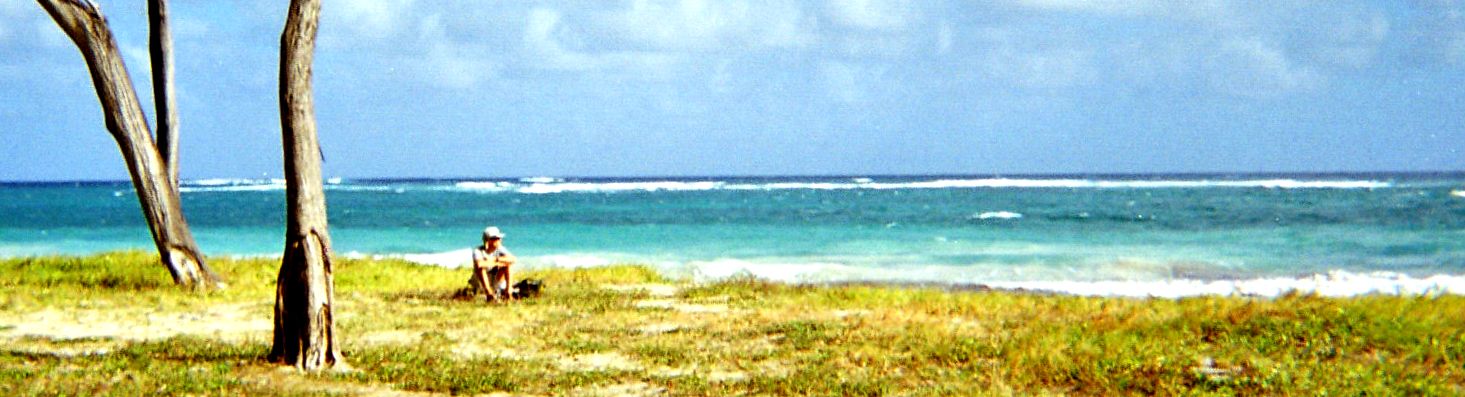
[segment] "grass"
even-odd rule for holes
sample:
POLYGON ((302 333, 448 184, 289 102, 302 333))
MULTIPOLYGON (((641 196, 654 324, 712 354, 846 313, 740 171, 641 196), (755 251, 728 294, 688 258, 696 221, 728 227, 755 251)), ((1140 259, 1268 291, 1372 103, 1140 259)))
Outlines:
POLYGON ((458 394, 785 395, 1234 395, 1349 394, 1459 395, 1465 392, 1465 300, 1459 296, 1367 296, 1337 299, 1295 293, 1275 298, 1219 297, 1172 299, 1097 298, 1003 292, 960 292, 931 288, 867 285, 811 286, 777 284, 744 276, 706 285, 667 280, 643 265, 533 271, 519 276, 545 279, 546 295, 504 306, 454 298, 454 292, 466 285, 467 271, 418 266, 398 260, 339 260, 336 269, 339 342, 354 372, 301 375, 265 364, 276 260, 214 258, 210 264, 231 282, 228 290, 200 293, 175 289, 152 255, 131 252, 82 257, 0 259, 0 338, 0 395, 135 395, 139 394, 262 395, 374 394, 388 390, 458 394), (238 313, 242 332, 180 330, 170 334, 127 331, 183 318, 180 328, 203 327, 238 313), (33 332, 38 315, 62 325, 133 324, 108 335, 33 332), (675 284, 674 293, 651 284, 675 284))

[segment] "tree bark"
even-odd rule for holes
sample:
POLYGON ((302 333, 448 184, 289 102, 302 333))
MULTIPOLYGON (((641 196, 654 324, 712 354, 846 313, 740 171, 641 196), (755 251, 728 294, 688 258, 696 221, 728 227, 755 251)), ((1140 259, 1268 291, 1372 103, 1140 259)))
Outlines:
POLYGON ((86 0, 37 0, 75 44, 85 59, 104 114, 107 129, 115 139, 127 166, 143 212, 163 264, 168 268, 176 284, 196 288, 214 288, 221 279, 206 265, 182 213, 178 187, 166 173, 163 160, 155 146, 139 101, 106 20, 94 4, 86 0))
POLYGON ((179 185, 178 144, 178 120, 174 82, 174 61, 166 0, 150 0, 149 5, 151 70, 157 127, 156 134, 157 146, 172 184, 179 185))
POLYGON ((280 105, 288 213, 285 247, 277 283, 273 345, 268 359, 307 371, 315 371, 333 367, 340 369, 348 368, 334 339, 334 291, 326 206, 320 170, 320 154, 313 111, 311 80, 314 44, 320 7, 320 0, 292 0, 281 40, 280 81, 280 105))

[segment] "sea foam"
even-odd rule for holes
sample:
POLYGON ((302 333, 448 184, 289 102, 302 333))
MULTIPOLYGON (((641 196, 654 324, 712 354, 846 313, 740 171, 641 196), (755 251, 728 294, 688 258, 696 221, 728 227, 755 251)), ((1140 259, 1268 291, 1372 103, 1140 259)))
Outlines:
MULTIPOLYGON (((285 179, 236 179, 216 178, 185 181, 180 188, 180 192, 187 193, 210 192, 265 192, 282 191, 286 189, 285 179)), ((324 181, 323 186, 324 190, 341 191, 389 191, 394 188, 381 185, 359 184, 341 178, 335 177, 324 181)))
POLYGON ((1327 273, 1298 278, 1262 278, 1242 280, 1218 280, 1208 281, 1183 279, 1158 281, 1042 281, 996 282, 985 284, 994 288, 1045 291, 1077 295, 1099 296, 1154 297, 1172 298, 1208 295, 1243 295, 1273 297, 1293 291, 1335 297, 1355 296, 1372 294, 1419 295, 1443 293, 1465 295, 1465 276, 1451 275, 1437 275, 1421 278, 1390 272, 1353 273, 1344 271, 1332 271, 1327 273))
POLYGON ((1018 219, 1023 217, 1023 214, 1009 211, 994 211, 990 212, 983 212, 975 216, 975 218, 984 220, 989 219, 1018 219))
POLYGON ((960 286, 965 285, 983 285, 998 289, 1040 291, 1087 296, 1152 297, 1172 298, 1209 295, 1216 296, 1240 295, 1274 297, 1293 291, 1336 297, 1376 294, 1413 295, 1442 293, 1465 295, 1465 275, 1434 275, 1420 278, 1393 272, 1375 272, 1355 273, 1339 270, 1303 277, 1281 277, 1228 280, 1167 279, 1161 280, 1050 280, 984 281, 970 269, 942 266, 921 266, 906 268, 876 268, 851 266, 837 263, 762 263, 733 260, 718 260, 703 262, 691 262, 692 274, 697 281, 712 281, 738 275, 749 275, 774 281, 794 283, 889 282, 960 286))
POLYGON ((183 182, 179 189, 182 193, 201 192, 234 192, 257 191, 272 191, 285 189, 285 181, 281 179, 239 179, 215 178, 213 179, 202 179, 183 182))
MULTIPOLYGON (((900 267, 857 266, 831 261, 813 261, 791 262, 772 260, 757 261, 734 259, 675 261, 645 261, 622 255, 604 255, 580 253, 519 258, 525 269, 552 268, 579 268, 605 266, 617 263, 647 263, 668 276, 685 278, 695 282, 712 282, 733 277, 750 276, 777 282, 805 284, 823 284, 857 282, 936 285, 959 287, 979 285, 997 289, 1047 292, 1086 296, 1175 298, 1195 296, 1251 296, 1276 297, 1293 291, 1335 297, 1381 294, 1398 295, 1465 294, 1465 275, 1440 274, 1420 277, 1394 272, 1351 272, 1339 270, 1299 277, 1257 277, 1234 279, 1200 279, 1178 278, 1113 280, 1074 280, 1052 279, 1043 274, 1032 274, 1033 280, 989 280, 992 274, 981 268, 935 265, 900 267)), ((471 248, 438 253, 377 255, 372 257, 401 259, 422 264, 450 268, 471 267, 471 248)), ((1128 274, 1133 277, 1145 277, 1140 274, 1128 274)))
POLYGON ((939 179, 923 181, 878 182, 868 177, 826 181, 775 181, 758 183, 723 181, 684 181, 672 180, 591 182, 573 181, 545 177, 521 178, 517 182, 501 181, 466 181, 453 184, 457 190, 480 192, 513 192, 527 194, 642 192, 733 190, 846 190, 857 189, 880 190, 913 189, 1041 188, 1048 189, 1156 189, 1179 188, 1255 188, 1278 189, 1371 189, 1392 187, 1390 182, 1364 180, 1305 180, 1283 179, 1231 180, 1121 180, 989 178, 967 179, 939 179))
POLYGON ((516 189, 519 193, 536 194, 577 192, 614 192, 637 191, 653 192, 658 191, 698 191, 713 190, 723 186, 722 182, 691 182, 669 181, 658 181, 654 182, 615 182, 597 183, 575 182, 553 183, 536 183, 526 186, 521 186, 516 189))
POLYGON ((396 257, 407 261, 449 268, 472 267, 472 248, 463 249, 436 253, 416 254, 384 255, 387 257, 396 257))

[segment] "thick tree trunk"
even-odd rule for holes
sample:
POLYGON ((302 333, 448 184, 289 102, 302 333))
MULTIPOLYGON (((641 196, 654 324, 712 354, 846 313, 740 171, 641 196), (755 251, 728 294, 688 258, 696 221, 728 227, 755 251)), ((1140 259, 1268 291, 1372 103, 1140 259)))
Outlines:
POLYGON ((277 283, 274 337, 270 360, 310 372, 331 367, 347 368, 334 337, 334 291, 326 206, 320 170, 320 152, 314 120, 311 86, 311 72, 320 5, 319 0, 292 0, 281 40, 280 83, 280 105, 288 213, 285 247, 277 283))
POLYGON ((102 107, 107 128, 116 141, 126 163, 141 206, 163 263, 169 270, 176 284, 198 288, 213 288, 220 279, 205 263, 183 215, 177 186, 167 174, 163 160, 154 144, 142 109, 106 20, 94 4, 85 0, 38 0, 63 30, 77 45, 87 64, 102 107))
POLYGON ((178 120, 174 82, 174 61, 166 0, 150 0, 149 5, 150 37, 150 53, 154 100, 157 125, 156 138, 158 149, 163 160, 170 180, 175 186, 179 184, 178 145, 178 120))

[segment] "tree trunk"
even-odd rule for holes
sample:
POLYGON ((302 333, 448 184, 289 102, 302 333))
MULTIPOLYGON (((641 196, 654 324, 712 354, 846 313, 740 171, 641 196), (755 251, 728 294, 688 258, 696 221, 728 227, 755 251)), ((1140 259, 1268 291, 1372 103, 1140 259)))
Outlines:
POLYGON ((175 186, 179 184, 178 145, 178 120, 174 82, 174 61, 166 0, 150 0, 149 5, 150 37, 150 53, 155 111, 155 116, 157 123, 156 137, 158 149, 163 160, 170 180, 175 186))
POLYGON ((144 215, 163 263, 169 270, 176 284, 197 288, 213 288, 220 279, 206 264, 188 227, 181 208, 178 187, 168 175, 162 158, 153 142, 143 111, 107 23, 96 6, 88 0, 37 0, 76 44, 87 64, 102 107, 107 128, 116 141, 126 163, 144 215))
POLYGON ((280 105, 288 213, 285 247, 277 283, 273 345, 269 360, 310 372, 332 367, 343 370, 347 366, 334 339, 333 280, 326 206, 320 170, 320 154, 313 113, 311 86, 311 72, 320 5, 319 0, 292 0, 281 40, 280 83, 280 105))

